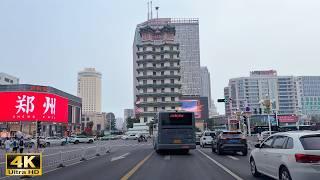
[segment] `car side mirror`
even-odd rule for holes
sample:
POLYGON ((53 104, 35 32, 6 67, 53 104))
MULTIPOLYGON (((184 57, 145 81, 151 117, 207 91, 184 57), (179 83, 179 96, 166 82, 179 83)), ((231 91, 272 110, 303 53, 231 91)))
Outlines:
POLYGON ((257 143, 259 144, 255 144, 255 148, 261 148, 261 144, 257 143))

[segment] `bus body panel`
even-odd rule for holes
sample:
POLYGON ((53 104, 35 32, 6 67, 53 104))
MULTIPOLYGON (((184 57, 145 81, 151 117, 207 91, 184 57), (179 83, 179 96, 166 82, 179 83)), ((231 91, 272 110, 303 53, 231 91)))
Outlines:
POLYGON ((188 150, 189 149, 196 149, 195 128, 195 123, 194 114, 190 112, 159 112, 156 118, 157 122, 154 128, 154 148, 157 150, 165 150, 184 149, 188 150))

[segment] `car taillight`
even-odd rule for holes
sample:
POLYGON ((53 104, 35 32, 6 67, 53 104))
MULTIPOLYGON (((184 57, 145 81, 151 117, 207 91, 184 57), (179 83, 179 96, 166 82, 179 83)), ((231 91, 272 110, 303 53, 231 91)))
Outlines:
POLYGON ((316 155, 299 154, 295 154, 296 162, 301 163, 316 163, 320 162, 320 156, 316 155))

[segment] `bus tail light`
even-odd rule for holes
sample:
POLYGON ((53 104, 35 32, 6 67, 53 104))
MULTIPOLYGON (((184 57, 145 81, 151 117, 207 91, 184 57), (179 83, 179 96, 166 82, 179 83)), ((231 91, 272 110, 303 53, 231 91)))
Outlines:
POLYGON ((320 156, 316 155, 299 154, 295 154, 296 162, 301 163, 319 163, 320 161, 320 156))

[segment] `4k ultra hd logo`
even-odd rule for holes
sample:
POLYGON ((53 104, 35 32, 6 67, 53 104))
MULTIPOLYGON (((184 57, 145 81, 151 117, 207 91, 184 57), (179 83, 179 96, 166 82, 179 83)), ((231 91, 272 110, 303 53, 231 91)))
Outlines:
POLYGON ((31 153, 17 154, 10 153, 6 154, 6 175, 9 176, 41 176, 42 174, 42 154, 40 153, 31 153))

